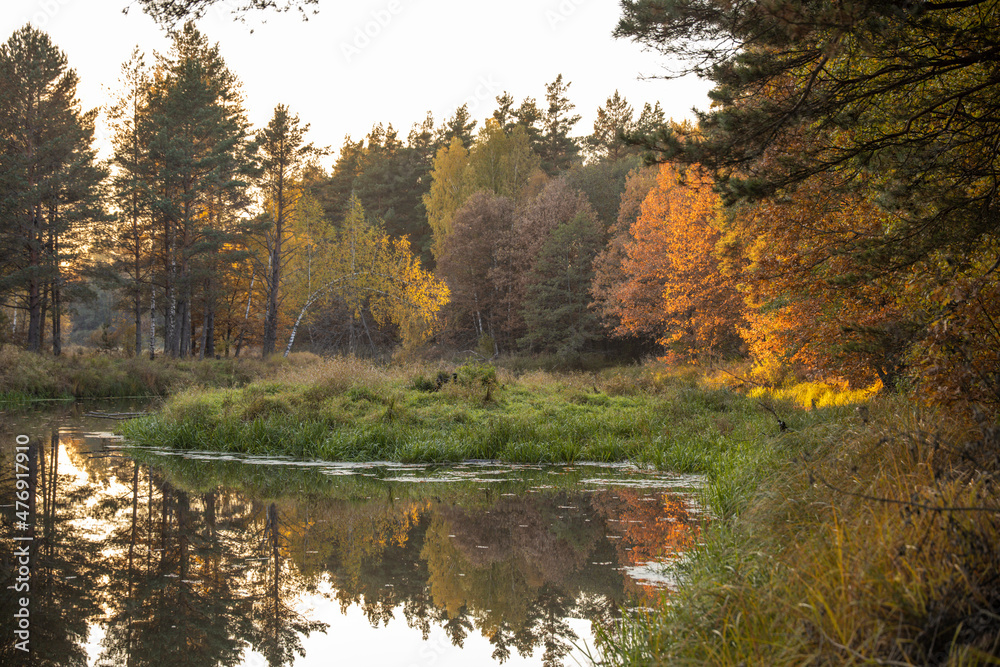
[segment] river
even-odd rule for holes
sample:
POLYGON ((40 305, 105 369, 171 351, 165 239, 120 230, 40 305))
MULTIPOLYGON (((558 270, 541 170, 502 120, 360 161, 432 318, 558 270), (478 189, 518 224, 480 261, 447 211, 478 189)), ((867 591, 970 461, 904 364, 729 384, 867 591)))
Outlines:
POLYGON ((704 517, 693 497, 699 479, 621 465, 516 466, 477 461, 456 465, 349 464, 132 448, 112 435, 114 419, 85 416, 144 410, 145 405, 81 403, 3 413, 0 431, 0 568, 0 629, 0 664, 187 667, 316 665, 455 666, 589 664, 596 626, 609 626, 626 609, 653 604, 672 590, 671 569, 697 541, 704 517))

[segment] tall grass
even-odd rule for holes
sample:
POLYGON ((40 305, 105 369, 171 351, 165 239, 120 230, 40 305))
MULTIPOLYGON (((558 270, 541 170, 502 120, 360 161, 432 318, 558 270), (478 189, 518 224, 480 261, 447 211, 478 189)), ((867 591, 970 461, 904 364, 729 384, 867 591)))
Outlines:
POLYGON ((321 362, 315 355, 303 354, 294 355, 288 360, 277 358, 266 361, 247 358, 240 359, 180 360, 161 358, 150 360, 145 357, 124 358, 99 354, 80 354, 57 357, 27 352, 13 345, 0 346, 0 404, 22 404, 39 399, 52 399, 134 397, 155 397, 168 395, 183 387, 195 386, 220 387, 242 386, 252 380, 280 372, 293 372, 321 362))
POLYGON ((682 587, 654 614, 633 615, 601 636, 601 665, 793 665, 806 664, 977 665, 1000 664, 1000 505, 995 487, 1000 457, 1000 430, 987 422, 972 428, 946 414, 922 409, 899 396, 871 400, 862 416, 845 407, 799 413, 793 428, 771 441, 770 451, 743 452, 710 475, 706 493, 729 519, 715 522, 685 567, 682 587))
POLYGON ((487 459, 516 462, 635 461, 706 476, 701 498, 715 518, 682 568, 682 585, 656 610, 630 615, 600 635, 598 662, 605 665, 983 665, 1000 663, 1000 508, 996 490, 1000 475, 1000 428, 988 420, 974 425, 914 404, 905 396, 882 396, 822 383, 798 383, 737 393, 690 368, 672 369, 654 366, 560 372, 540 368, 436 367, 378 367, 350 359, 317 361, 238 388, 189 390, 171 398, 160 415, 124 424, 125 433, 137 442, 196 449, 213 449, 334 459, 427 462, 487 459))

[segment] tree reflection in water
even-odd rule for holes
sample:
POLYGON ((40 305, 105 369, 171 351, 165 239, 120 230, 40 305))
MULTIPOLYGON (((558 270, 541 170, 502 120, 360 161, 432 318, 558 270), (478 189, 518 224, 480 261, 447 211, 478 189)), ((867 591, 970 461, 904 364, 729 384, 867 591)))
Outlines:
MULTIPOLYGON (((313 618, 310 607, 325 594, 335 599, 343 613, 358 605, 373 627, 385 627, 398 616, 426 640, 436 626, 459 648, 476 631, 488 640, 495 663, 504 663, 514 655, 533 656, 545 665, 561 665, 579 639, 570 619, 609 624, 634 597, 656 597, 663 589, 630 579, 623 568, 675 558, 697 540, 699 524, 688 497, 662 488, 582 487, 583 470, 547 479, 545 470, 521 470, 504 481, 400 481, 383 471, 334 476, 316 468, 138 455, 144 462, 108 450, 106 441, 50 428, 39 451, 34 478, 38 508, 31 599, 33 665, 88 665, 88 627, 104 629, 95 663, 101 667, 156 665, 228 666, 244 664, 251 650, 272 666, 291 665, 306 652, 309 634, 326 632, 337 618, 313 618)), ((11 539, 2 540, 3 590, 0 613, 13 614, 11 539)), ((4 449, 0 504, 11 505, 14 491, 10 449, 4 449)), ((0 649, 1 664, 19 664, 8 636, 0 649)), ((11 507, 2 514, 5 538, 13 532, 11 507)))

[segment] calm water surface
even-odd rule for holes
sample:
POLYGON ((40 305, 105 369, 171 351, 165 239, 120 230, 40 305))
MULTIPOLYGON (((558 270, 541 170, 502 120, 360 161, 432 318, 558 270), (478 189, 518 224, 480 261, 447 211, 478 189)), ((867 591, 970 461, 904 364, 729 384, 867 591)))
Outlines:
POLYGON ((0 664, 117 666, 440 665, 586 665, 586 647, 594 647, 594 626, 610 624, 625 609, 648 604, 670 591, 670 567, 697 539, 703 517, 691 496, 696 479, 622 466, 516 466, 476 463, 459 465, 339 464, 150 449, 132 450, 109 434, 116 422, 83 416, 86 411, 130 411, 142 406, 79 405, 0 415, 0 532, 0 629, 0 664), (22 593, 16 593, 16 548, 30 543, 30 660, 15 649, 14 620, 22 593), (16 524, 16 436, 30 436, 35 500, 30 528, 16 524))

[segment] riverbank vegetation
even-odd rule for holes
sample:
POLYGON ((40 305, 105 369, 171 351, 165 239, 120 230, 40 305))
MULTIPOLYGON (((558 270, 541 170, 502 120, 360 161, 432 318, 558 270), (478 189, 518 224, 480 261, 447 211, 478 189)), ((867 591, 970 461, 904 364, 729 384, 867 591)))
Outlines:
POLYGON ((600 665, 781 665, 806 664, 995 665, 1000 638, 998 615, 1000 558, 995 547, 1000 535, 996 488, 1000 447, 996 428, 987 422, 972 425, 941 410, 920 408, 900 397, 873 399, 859 411, 834 416, 813 428, 795 428, 778 437, 784 454, 771 460, 753 486, 746 485, 735 494, 739 511, 719 518, 703 535, 704 541, 682 568, 681 584, 655 612, 635 614, 602 636, 600 665))
POLYGON ((310 355, 295 355, 288 359, 275 359, 264 361, 259 358, 190 360, 164 358, 152 360, 142 357, 123 358, 90 352, 53 357, 29 353, 10 345, 2 345, 0 349, 0 406, 27 404, 41 400, 73 400, 83 398, 164 397, 184 387, 227 387, 238 386, 273 373, 280 367, 306 363, 314 358, 310 355))
POLYGON ((705 472, 723 449, 731 449, 733 457, 750 448, 768 428, 777 429, 777 423, 750 400, 722 390, 699 388, 692 372, 670 371, 660 365, 589 372, 515 372, 487 364, 466 364, 453 367, 379 367, 357 359, 340 359, 292 370, 239 389, 184 392, 168 401, 159 415, 125 424, 126 435, 137 442, 183 448, 286 454, 334 460, 441 461, 492 459, 515 462, 642 461, 683 472, 705 472))
MULTIPOLYGON (((286 370, 274 377, 233 389, 200 389, 182 392, 168 400, 158 414, 125 423, 121 431, 135 443, 193 450, 213 450, 356 461, 447 462, 481 459, 523 463, 597 461, 632 461, 678 472, 707 475, 705 503, 719 516, 732 517, 749 502, 749 493, 782 462, 808 445, 789 449, 785 431, 824 432, 833 421, 853 419, 857 402, 865 400, 863 394, 846 394, 826 385, 825 399, 809 411, 764 394, 756 398, 726 388, 690 367, 672 367, 658 363, 588 372, 514 371, 476 362, 451 368, 407 366, 382 367, 350 358, 320 361, 286 370)), ((822 383, 811 383, 814 393, 822 383)))
POLYGON ((732 389, 735 366, 726 371, 650 364, 588 372, 513 371, 480 363, 454 367, 378 366, 358 359, 339 359, 288 370, 241 388, 189 391, 171 398, 158 415, 128 422, 122 429, 135 442, 159 446, 362 461, 442 462, 481 459, 517 462, 633 461, 706 477, 699 497, 714 517, 680 573, 681 584, 655 613, 639 612, 603 633, 599 647, 601 664, 797 664, 814 659, 839 664, 868 664, 874 659, 910 664, 989 664, 1000 629, 992 610, 1000 597, 996 581, 1000 560, 993 546, 1000 535, 995 489, 999 446, 996 429, 980 414, 979 421, 913 402, 908 396, 854 392, 821 382, 789 381, 782 387, 732 389))

